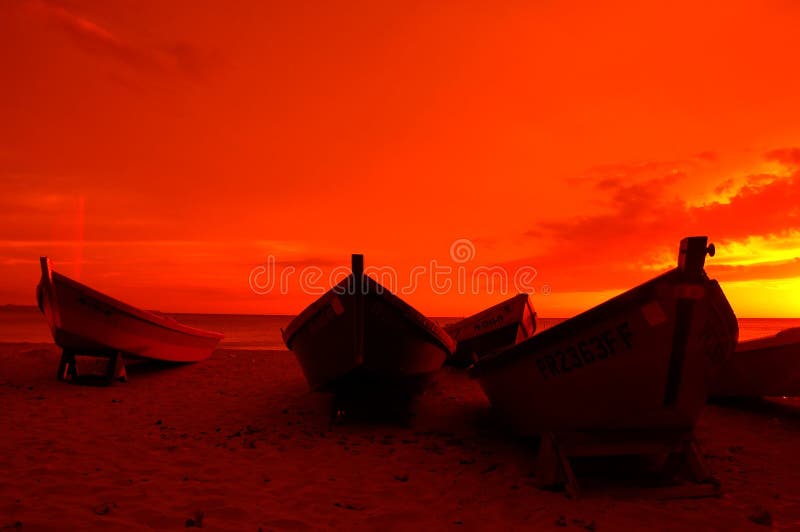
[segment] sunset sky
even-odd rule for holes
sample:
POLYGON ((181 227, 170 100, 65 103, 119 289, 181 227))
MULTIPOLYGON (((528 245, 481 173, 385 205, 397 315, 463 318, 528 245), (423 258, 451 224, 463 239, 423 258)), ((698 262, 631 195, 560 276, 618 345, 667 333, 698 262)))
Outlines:
MULTIPOLYGON (((787 1, 699 3, 537 2, 273 2, 12 0, 0 3, 0 303, 33 304, 39 255, 50 255, 58 271, 136 305, 168 311, 296 313, 316 297, 290 279, 288 293, 255 294, 248 281, 253 270, 275 256, 276 270, 348 266, 351 252, 364 252, 367 265, 396 267, 401 282, 415 266, 441 265, 458 267, 498 266, 511 273, 524 266, 534 268, 534 305, 542 316, 570 316, 673 266, 680 237, 705 233, 718 247, 706 270, 719 280, 739 316, 800 317, 800 39, 800 3, 787 1), (468 239, 475 255, 461 264, 451 258, 451 243, 468 239)), ((498 293, 436 293, 426 281, 403 298, 430 315, 464 315, 503 298, 498 293)))

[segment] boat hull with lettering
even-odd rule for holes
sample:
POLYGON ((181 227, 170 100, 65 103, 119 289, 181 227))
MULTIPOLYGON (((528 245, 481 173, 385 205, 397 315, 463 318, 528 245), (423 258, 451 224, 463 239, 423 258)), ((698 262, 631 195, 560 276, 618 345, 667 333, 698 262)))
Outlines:
POLYGON ((740 342, 731 358, 712 382, 711 395, 720 397, 800 396, 800 328, 790 328, 771 336, 740 342))
POLYGON ((187 326, 167 316, 155 312, 142 310, 93 289, 53 270, 51 261, 46 257, 40 259, 42 276, 37 288, 37 304, 46 319, 55 343, 64 350, 75 354, 104 356, 115 353, 130 357, 171 362, 197 362, 210 356, 224 335, 187 326))
POLYGON ((502 349, 512 346, 533 335, 536 329, 536 315, 528 294, 522 293, 457 322, 443 326, 444 330, 458 343, 454 355, 448 359, 448 363, 460 367, 468 366, 480 358, 502 349))
POLYGON ((526 435, 540 435, 550 431, 634 429, 692 429, 707 399, 707 379, 725 363, 733 351, 738 335, 738 325, 731 307, 717 282, 708 278, 703 269, 706 252, 713 254, 713 246, 707 247, 706 237, 690 237, 681 242, 678 267, 573 318, 565 321, 510 348, 479 360, 469 373, 478 380, 494 409, 516 430, 526 435))
POLYGON ((424 382, 434 372, 440 369, 446 358, 452 354, 456 344, 440 327, 393 294, 387 289, 363 273, 363 258, 359 255, 353 255, 353 273, 309 306, 289 324, 283 334, 284 343, 295 355, 312 390, 338 393, 370 387, 404 388, 424 382))

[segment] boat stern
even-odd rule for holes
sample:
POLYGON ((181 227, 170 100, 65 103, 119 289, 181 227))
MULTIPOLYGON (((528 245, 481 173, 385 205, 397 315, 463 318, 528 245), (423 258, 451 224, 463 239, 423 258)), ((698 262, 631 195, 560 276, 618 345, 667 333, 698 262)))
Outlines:
POLYGON ((45 256, 40 256, 41 277, 36 289, 36 298, 37 306, 46 319, 53 336, 60 323, 59 315, 55 295, 55 289, 53 279, 53 265, 51 259, 45 256))
POLYGON ((536 314, 527 293, 521 293, 511 298, 452 324, 447 325, 443 328, 457 343, 456 350, 448 360, 451 365, 466 367, 481 357, 514 345, 532 336, 536 329, 536 314))

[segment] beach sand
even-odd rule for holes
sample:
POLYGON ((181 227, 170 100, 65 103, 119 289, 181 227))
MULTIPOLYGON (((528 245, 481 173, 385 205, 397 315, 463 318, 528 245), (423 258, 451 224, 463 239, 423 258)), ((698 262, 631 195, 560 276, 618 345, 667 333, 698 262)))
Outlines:
POLYGON ((408 424, 331 423, 327 396, 310 393, 292 355, 284 351, 218 350, 208 362, 168 368, 129 367, 129 383, 100 388, 64 384, 54 378, 59 355, 53 345, 1 344, 0 349, 0 529, 32 530, 178 528, 200 524, 208 530, 415 529, 481 529, 564 528, 576 530, 618 530, 622 528, 689 529, 763 529, 768 516, 776 528, 800 528, 800 408, 787 404, 757 403, 744 408, 708 406, 696 431, 709 464, 724 486, 721 498, 660 501, 645 497, 612 497, 602 488, 587 490, 579 501, 534 487, 534 443, 514 438, 495 422, 476 383, 457 370, 444 369, 417 403, 416 414, 408 424))

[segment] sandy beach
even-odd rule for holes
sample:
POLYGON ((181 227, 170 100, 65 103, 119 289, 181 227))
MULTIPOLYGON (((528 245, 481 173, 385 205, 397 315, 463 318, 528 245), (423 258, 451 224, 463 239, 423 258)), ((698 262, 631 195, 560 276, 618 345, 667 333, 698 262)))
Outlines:
POLYGON ((723 495, 719 498, 661 501, 647 497, 613 496, 594 484, 578 501, 534 487, 535 443, 514 438, 495 422, 476 383, 457 370, 444 369, 418 403, 410 423, 331 423, 327 396, 310 393, 292 354, 284 351, 218 350, 207 362, 177 367, 129 367, 130 382, 105 388, 70 385, 56 381, 57 347, 38 344, 1 344, 0 349, 0 510, 0 528, 29 530, 179 528, 201 525, 207 530, 406 529, 521 529, 529 527, 610 530, 626 527, 684 530, 693 528, 738 529, 790 528, 800 527, 800 459, 795 451, 800 441, 800 409, 789 404, 757 403, 743 408, 708 406, 696 432, 710 465, 723 484, 723 495))

